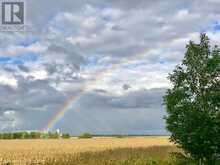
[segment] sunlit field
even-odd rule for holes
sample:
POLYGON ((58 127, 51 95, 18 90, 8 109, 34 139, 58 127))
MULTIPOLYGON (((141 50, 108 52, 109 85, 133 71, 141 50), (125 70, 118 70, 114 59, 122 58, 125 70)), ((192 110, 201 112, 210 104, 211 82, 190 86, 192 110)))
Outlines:
MULTIPOLYGON (((19 161, 28 164, 32 164, 27 162, 35 161, 41 164, 46 164, 52 161, 72 161, 72 163, 79 161, 79 155, 85 156, 85 155, 93 157, 97 159, 97 157, 90 154, 99 153, 111 156, 112 154, 106 154, 106 152, 119 152, 118 150, 125 150, 121 154, 125 154, 141 148, 141 152, 136 152, 140 154, 133 155, 135 156, 142 155, 146 152, 153 154, 154 152, 159 156, 168 154, 168 152, 175 150, 175 147, 169 142, 168 137, 128 137, 124 138, 108 137, 100 137, 98 138, 86 139, 70 138, 72 139, 44 140, 0 140, 0 147, 1 145, 0 152, 1 162, 8 162, 12 164, 19 163, 19 161), (145 151, 145 149, 149 149, 153 150, 153 152, 145 151)), ((90 159, 86 159, 88 162, 91 158, 90 159)), ((51 164, 55 164, 54 162, 51 164)), ((114 155, 118 154, 113 154, 114 155)))

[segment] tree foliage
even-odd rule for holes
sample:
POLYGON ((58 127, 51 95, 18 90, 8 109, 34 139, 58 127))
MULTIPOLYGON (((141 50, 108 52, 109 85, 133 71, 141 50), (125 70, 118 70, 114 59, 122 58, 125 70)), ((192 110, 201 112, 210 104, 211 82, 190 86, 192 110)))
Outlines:
POLYGON ((172 89, 169 89, 164 99, 168 114, 166 117, 167 128, 171 133, 171 140, 177 144, 195 159, 206 164, 215 164, 214 162, 220 154, 220 49, 216 46, 211 48, 209 40, 205 33, 200 35, 200 44, 197 44, 192 41, 186 46, 187 50, 184 58, 181 64, 176 67, 172 74, 169 75, 169 79, 172 84, 172 89))
POLYGON ((93 137, 92 134, 86 132, 86 133, 81 134, 78 138, 82 139, 91 138, 93 137))

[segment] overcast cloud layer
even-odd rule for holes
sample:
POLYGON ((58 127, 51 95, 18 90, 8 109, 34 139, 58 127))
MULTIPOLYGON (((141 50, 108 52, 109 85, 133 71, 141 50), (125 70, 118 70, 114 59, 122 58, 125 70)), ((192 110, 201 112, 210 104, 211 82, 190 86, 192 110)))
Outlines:
POLYGON ((198 41, 200 32, 206 32, 209 36, 213 45, 220 43, 220 0, 193 1, 187 0, 180 1, 170 0, 164 1, 154 0, 73 0, 64 0, 60 1, 48 0, 27 0, 26 5, 26 21, 29 31, 23 32, 0 32, 0 131, 27 130, 41 130, 71 96, 79 96, 66 114, 52 129, 57 129, 74 134, 79 134, 83 132, 88 132, 100 134, 167 134, 163 118, 166 114, 162 102, 162 97, 170 86, 167 76, 181 60, 184 55, 186 43, 190 40, 198 41))

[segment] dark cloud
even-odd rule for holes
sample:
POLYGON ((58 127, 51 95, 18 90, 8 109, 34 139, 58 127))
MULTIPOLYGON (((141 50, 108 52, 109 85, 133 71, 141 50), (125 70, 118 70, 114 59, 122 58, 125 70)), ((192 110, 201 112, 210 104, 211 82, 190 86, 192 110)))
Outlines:
POLYGON ((31 70, 29 68, 23 65, 18 65, 18 67, 21 71, 25 72, 29 72, 31 70))
POLYGON ((142 90, 138 91, 130 92, 122 97, 116 97, 110 100, 109 103, 111 105, 115 107, 127 109, 128 108, 144 108, 157 107, 161 107, 162 105, 162 97, 165 93, 165 89, 152 89, 150 90, 142 90))
POLYGON ((131 88, 131 86, 127 84, 125 84, 121 87, 125 90, 129 90, 127 89, 131 88))
POLYGON ((188 0, 183 1, 139 0, 79 0, 73 1, 69 0, 57 1, 30 0, 26 2, 27 24, 32 30, 24 33, 16 32, 0 34, 0 56, 14 56, 18 59, 25 54, 33 54, 38 57, 32 60, 28 59, 17 60, 13 63, 4 63, 4 59, 0 59, 0 120, 4 121, 9 120, 0 126, 1 130, 20 129, 38 129, 43 127, 71 96, 77 96, 76 100, 66 115, 55 127, 77 135, 82 132, 107 133, 165 133, 165 128, 163 118, 165 111, 162 105, 162 97, 169 86, 166 76, 183 57, 186 43, 191 39, 196 40, 201 31, 207 30, 214 42, 219 43, 220 39, 219 31, 212 27, 212 23, 220 19, 219 2, 214 0, 202 1, 197 0, 192 2, 188 0))
POLYGON ((43 124, 47 122, 48 118, 48 115, 52 115, 58 107, 62 105, 66 98, 66 95, 62 93, 51 87, 47 81, 43 80, 27 81, 29 80, 20 78, 18 82, 18 87, 15 89, 9 86, 5 86, 1 85, 0 88, 1 93, 0 98, 0 110, 2 113, 0 115, 3 119, 7 119, 4 113, 9 111, 13 111, 15 113, 9 113, 8 116, 13 115, 13 121, 19 120, 19 124, 15 127, 13 126, 14 122, 5 122, 1 124, 1 129, 5 130, 16 129, 20 130, 24 129, 29 130, 36 130, 41 128, 43 124))
POLYGON ((68 112, 65 116, 65 119, 61 120, 55 127, 65 131, 70 130, 74 134, 79 134, 88 131, 94 133, 104 133, 108 134, 121 133, 127 133, 127 132, 135 134, 149 133, 154 133, 163 134, 167 132, 164 129, 164 123, 163 116, 165 115, 165 111, 163 110, 162 103, 161 99, 164 93, 165 89, 153 89, 151 90, 144 90, 136 91, 134 96, 132 91, 126 95, 118 96, 112 96, 106 93, 104 95, 96 92, 90 93, 83 95, 79 101, 73 104, 73 106, 68 112), (145 103, 138 100, 145 100, 145 103), (134 100, 132 104, 130 104, 131 100, 134 100), (135 97, 138 95, 138 98, 135 97), (116 104, 116 100, 118 101, 116 104))

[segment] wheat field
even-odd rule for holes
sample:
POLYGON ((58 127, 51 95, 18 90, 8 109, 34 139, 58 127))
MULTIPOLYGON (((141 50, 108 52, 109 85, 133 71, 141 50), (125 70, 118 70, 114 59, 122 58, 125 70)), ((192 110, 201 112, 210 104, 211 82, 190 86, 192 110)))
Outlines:
POLYGON ((45 140, 0 140, 0 161, 22 161, 41 160, 45 160, 59 157, 59 155, 71 155, 84 152, 94 152, 107 150, 111 149, 122 148, 137 148, 142 147, 142 148, 154 146, 168 146, 173 145, 169 141, 167 137, 137 137, 121 138, 105 137, 107 138, 101 137, 97 138, 87 139, 81 139, 73 138, 69 139, 45 140))

